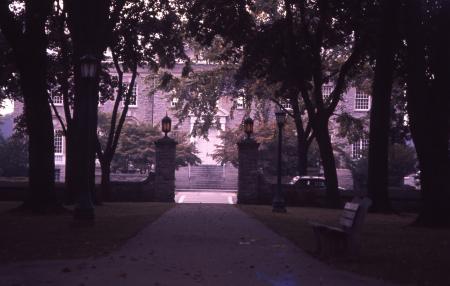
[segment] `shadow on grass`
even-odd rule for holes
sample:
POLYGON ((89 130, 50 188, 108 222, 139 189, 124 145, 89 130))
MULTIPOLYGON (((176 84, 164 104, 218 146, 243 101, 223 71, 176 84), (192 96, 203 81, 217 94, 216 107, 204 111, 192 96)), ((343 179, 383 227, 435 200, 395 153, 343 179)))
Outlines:
POLYGON ((142 228, 156 219, 173 206, 173 204, 159 203, 106 203, 100 207, 96 208, 95 224, 91 227, 77 228, 73 223, 73 216, 71 211, 56 215, 33 215, 21 212, 8 212, 21 204, 20 203, 8 202, 0 202, 0 263, 27 260, 54 259, 67 259, 89 257, 95 257, 105 255, 118 248, 130 238, 137 234, 142 228))
MULTIPOLYGON (((357 273, 400 283, 406 283, 416 285, 450 285, 450 274, 449 270, 450 260, 450 230, 410 227, 416 216, 415 214, 390 215, 376 214, 368 214, 365 223, 361 239, 361 250, 359 258, 355 260, 335 259, 323 261, 337 268, 357 273)), ((290 207, 287 214, 272 213, 270 206, 241 206, 239 207, 253 217, 259 220, 276 232, 290 240, 311 255, 315 249, 315 242, 312 229, 306 222, 311 220, 331 224, 336 224, 342 210, 294 207, 290 207)))

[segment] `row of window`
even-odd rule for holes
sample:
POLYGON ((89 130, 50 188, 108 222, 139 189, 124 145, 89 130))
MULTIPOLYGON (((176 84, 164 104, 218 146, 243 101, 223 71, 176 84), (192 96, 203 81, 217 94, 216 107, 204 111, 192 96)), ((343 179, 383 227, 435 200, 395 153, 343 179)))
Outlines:
MULTIPOLYGON (((130 95, 130 100, 129 107, 137 107, 138 87, 136 82, 133 87, 131 97, 130 95)), ((57 106, 62 106, 63 104, 63 97, 57 93, 53 93, 52 91, 51 97, 54 105, 57 106)), ((123 85, 124 90, 124 94, 126 94, 128 89, 128 85, 129 84, 125 83, 123 85)))
MULTIPOLYGON (((370 100, 369 95, 361 91, 357 90, 355 97, 354 104, 354 110, 357 111, 368 111, 370 108, 370 100)), ((330 96, 333 89, 332 86, 323 86, 322 92, 324 99, 326 99, 330 96)), ((245 109, 246 107, 245 101, 244 97, 238 97, 236 100, 236 108, 239 109, 245 109)), ((284 100, 279 103, 283 106, 284 109, 291 110, 292 108, 291 104, 287 101, 284 100)))
MULTIPOLYGON (((354 104, 354 111, 368 111, 370 108, 370 100, 369 95, 361 91, 357 90, 355 97, 354 104)), ((137 107, 138 88, 137 83, 133 86, 132 94, 131 94, 129 107, 137 107)), ((57 94, 52 94, 52 100, 55 106, 59 106, 63 105, 63 97, 57 94)), ((246 107, 245 100, 243 96, 236 98, 236 109, 245 109, 246 107)), ((322 92, 325 100, 329 97, 332 91, 332 86, 324 86, 322 92)), ((281 104, 285 109, 289 110, 293 109, 292 108, 291 104, 287 101, 282 101, 281 104)), ((171 107, 175 107, 178 99, 174 98, 171 102, 171 107)), ((123 84, 125 94, 127 92, 128 84, 123 84)))

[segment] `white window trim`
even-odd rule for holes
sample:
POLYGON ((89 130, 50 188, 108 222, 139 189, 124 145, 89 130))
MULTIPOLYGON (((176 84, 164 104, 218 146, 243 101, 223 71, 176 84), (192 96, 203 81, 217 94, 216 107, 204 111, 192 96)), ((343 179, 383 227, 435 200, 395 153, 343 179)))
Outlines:
POLYGON ((54 173, 55 177, 55 182, 60 182, 61 180, 61 169, 57 168, 55 168, 55 175, 54 173))
POLYGON ((285 109, 288 110, 292 110, 292 106, 288 100, 280 100, 279 104, 285 109))
POLYGON ((63 155, 64 153, 64 137, 62 133, 60 133, 62 131, 60 130, 55 130, 54 132, 55 140, 57 135, 59 132, 61 137, 61 152, 57 152, 56 149, 56 145, 55 143, 57 142, 54 142, 55 146, 54 145, 55 149, 55 153, 53 154, 58 155, 63 155))
MULTIPOLYGON (((138 107, 138 101, 139 87, 137 82, 136 81, 134 85, 135 91, 135 104, 130 103, 128 106, 129 107, 134 108, 138 107)), ((123 85, 128 89, 130 82, 124 82, 123 85)), ((123 96, 122 103, 123 106, 125 103, 124 99, 126 95, 124 92, 123 96)))
POLYGON ((240 96, 236 98, 236 109, 241 110, 245 109, 245 98, 244 96, 240 96))
POLYGON ((55 95, 53 95, 54 91, 52 90, 50 90, 50 96, 54 106, 63 106, 63 99, 62 95, 53 96, 55 95), (55 101, 55 97, 61 98, 60 99, 60 101, 55 101))
POLYGON ((354 110, 357 111, 369 111, 371 107, 371 97, 367 94, 363 92, 359 92, 358 89, 355 94, 354 105, 354 110), (363 95, 367 96, 367 109, 365 108, 357 108, 357 101, 360 100, 364 100, 360 98, 358 98, 358 95, 363 95))
POLYGON ((324 99, 326 99, 330 96, 333 91, 333 86, 331 85, 323 85, 322 88, 322 94, 324 99))
POLYGON ((365 139, 361 139, 351 144, 351 157, 354 161, 355 160, 362 158, 362 154, 369 148, 369 143, 368 139, 364 138, 365 139), (363 143, 366 142, 366 144, 363 143))
POLYGON ((175 108, 177 103, 178 103, 179 99, 177 97, 173 97, 171 101, 170 102, 170 106, 173 108, 175 108))

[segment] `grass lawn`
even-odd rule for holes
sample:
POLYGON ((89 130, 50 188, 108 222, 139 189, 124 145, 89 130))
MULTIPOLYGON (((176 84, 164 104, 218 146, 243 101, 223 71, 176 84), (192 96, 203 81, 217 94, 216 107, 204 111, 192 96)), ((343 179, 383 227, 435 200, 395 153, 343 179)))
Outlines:
MULTIPOLYGON (((407 226, 414 220, 415 216, 411 214, 399 215, 391 215, 369 214, 366 219, 361 240, 361 251, 359 259, 355 261, 351 261, 343 259, 336 259, 325 261, 338 268, 366 275, 401 283, 406 283, 416 285, 450 285, 450 230, 438 230, 407 226)), ((287 214, 272 213, 270 206, 240 206, 241 209, 262 222, 279 234, 289 239, 304 250, 310 253, 315 249, 315 242, 311 227, 307 225, 307 220, 312 220, 331 224, 336 223, 341 211, 337 210, 310 208, 290 207, 287 214)))
POLYGON ((96 218, 94 226, 77 227, 72 225, 73 220, 72 213, 50 216, 25 214, 7 211, 18 206, 21 203, 7 202, 0 202, 0 262, 10 262, 24 260, 47 259, 66 259, 105 255, 121 246, 125 241, 139 232, 143 227, 156 219, 173 206, 173 204, 159 203, 106 203, 102 206, 96 208, 96 218))

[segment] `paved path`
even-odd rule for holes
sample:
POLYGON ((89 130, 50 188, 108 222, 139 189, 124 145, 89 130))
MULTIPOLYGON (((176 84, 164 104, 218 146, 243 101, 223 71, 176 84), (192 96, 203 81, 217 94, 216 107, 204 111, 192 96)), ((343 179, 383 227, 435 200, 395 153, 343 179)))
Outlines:
POLYGON ((181 192, 176 192, 175 198, 175 202, 180 203, 197 203, 218 204, 236 204, 237 196, 236 192, 230 192, 208 191, 204 191, 190 192, 185 191, 181 192))
POLYGON ((152 224, 143 229, 140 234, 128 241, 121 250, 103 258, 65 261, 41 261, 0 266, 0 286, 38 286, 42 285, 75 286, 91 286, 140 285, 144 286, 180 285, 184 286, 197 285, 219 286, 223 285, 238 286, 261 285, 284 286, 323 285, 344 286, 362 285, 366 286, 391 285, 381 281, 365 278, 352 274, 334 270, 310 257, 285 239, 279 236, 235 207, 228 205, 182 204, 172 209, 152 224))

